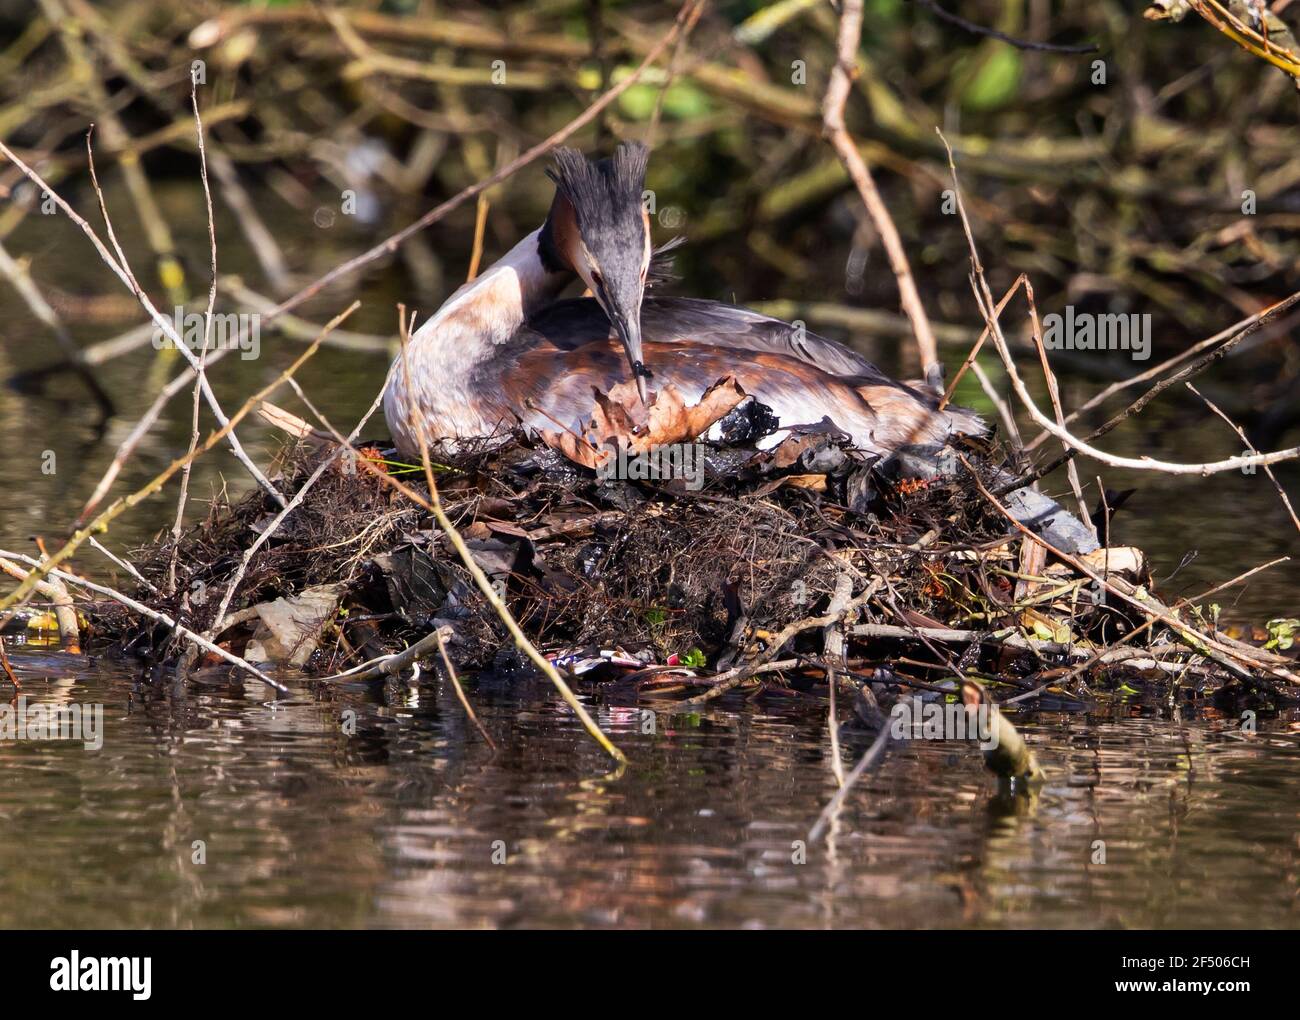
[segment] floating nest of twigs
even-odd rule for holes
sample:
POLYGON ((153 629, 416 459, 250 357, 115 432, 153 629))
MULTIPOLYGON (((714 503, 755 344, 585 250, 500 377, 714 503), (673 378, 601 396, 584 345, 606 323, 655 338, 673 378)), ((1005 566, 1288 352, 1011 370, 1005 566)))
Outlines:
MULTIPOLYGON (((1003 699, 1023 695, 1069 708, 1112 696, 1244 701, 1268 711, 1295 697, 1294 661, 1277 649, 1237 641, 1184 605, 1166 605, 1154 594, 1142 552, 1117 546, 1078 556, 1056 556, 1011 523, 993 498, 992 450, 966 451, 959 473, 922 480, 900 477, 895 466, 853 451, 833 429, 812 427, 763 452, 747 442, 696 443, 696 470, 617 480, 576 465, 548 446, 521 436, 503 446, 441 459, 435 469, 442 504, 497 593, 531 640, 569 676, 624 697, 702 699, 717 694, 824 698, 830 674, 851 690, 860 715, 880 720, 880 706, 903 693, 941 697, 961 680, 980 681, 1003 699)), ((321 471, 322 446, 303 443, 284 450, 277 479, 287 495, 320 473, 291 512, 268 534, 278 512, 260 491, 213 510, 174 547, 169 536, 132 557, 155 592, 142 585, 135 597, 241 658, 326 678, 394 654, 439 628, 454 664, 467 671, 518 669, 522 661, 498 617, 429 513, 363 466, 344 458, 321 471)), ((106 606, 93 619, 98 646, 156 662, 184 661, 189 648, 170 626, 106 606)), ((361 449, 371 464, 426 497, 422 470, 399 467, 376 446, 361 449)))

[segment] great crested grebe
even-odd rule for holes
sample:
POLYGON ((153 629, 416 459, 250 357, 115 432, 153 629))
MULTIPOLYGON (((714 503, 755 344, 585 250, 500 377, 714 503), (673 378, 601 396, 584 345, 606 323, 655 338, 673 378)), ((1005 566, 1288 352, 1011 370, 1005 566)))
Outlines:
POLYGON ((605 391, 631 376, 644 401, 647 387, 672 383, 691 405, 716 381, 732 375, 747 394, 770 408, 782 425, 812 424, 828 418, 863 450, 884 455, 908 444, 943 442, 956 431, 979 436, 987 430, 976 414, 959 408, 937 409, 938 399, 929 389, 892 380, 863 357, 843 345, 747 309, 712 301, 644 296, 654 257, 643 193, 648 149, 637 143, 623 143, 612 157, 595 163, 572 149, 557 149, 550 175, 557 189, 547 220, 480 276, 460 288, 412 335, 405 367, 399 354, 390 371, 384 401, 386 419, 400 453, 419 455, 412 422, 418 417, 430 444, 503 435, 518 424, 530 429, 579 428, 593 410, 593 390, 605 391), (559 301, 560 292, 577 277, 595 297, 559 301))

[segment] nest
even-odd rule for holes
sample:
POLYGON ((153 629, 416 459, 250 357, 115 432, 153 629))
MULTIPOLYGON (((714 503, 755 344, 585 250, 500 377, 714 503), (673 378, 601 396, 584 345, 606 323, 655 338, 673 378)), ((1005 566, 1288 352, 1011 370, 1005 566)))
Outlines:
MULTIPOLYGON (((706 691, 719 674, 783 694, 825 693, 830 670, 857 691, 859 713, 879 718, 878 702, 911 690, 941 691, 958 677, 1055 695, 1058 704, 1081 703, 1118 688, 1166 697, 1177 678, 1183 697, 1241 696, 1267 708, 1295 693, 1233 666, 1119 599, 1096 598, 1096 583, 1066 562, 1054 562, 1015 530, 967 474, 922 481, 898 477, 830 432, 812 429, 763 454, 744 444, 701 444, 707 487, 695 488, 685 477, 610 480, 520 436, 496 449, 467 452, 438 463, 437 482, 443 506, 497 592, 535 646, 584 678, 645 696, 706 691), (830 629, 816 620, 829 611, 839 614, 830 629)), ((519 665, 501 620, 429 513, 374 474, 343 463, 326 469, 250 558, 246 553, 279 512, 258 490, 233 505, 218 505, 178 542, 162 541, 133 555, 144 576, 169 596, 139 590, 139 599, 240 656, 266 661, 268 605, 297 610, 313 596, 326 608, 310 630, 310 654, 285 646, 280 654, 310 674, 327 675, 406 648, 438 627, 457 666, 473 671, 519 665), (235 580, 238 586, 218 627, 217 610, 235 580)), ((183 653, 170 628, 106 609, 95 617, 95 638, 119 653, 171 662, 183 653)), ((325 456, 319 446, 298 445, 283 452, 279 479, 285 492, 299 492, 325 456)), ((1100 550, 1117 583, 1154 600, 1140 552, 1100 550)), ((966 451, 988 490, 996 473, 986 451, 966 451)), ((428 496, 421 470, 400 477, 420 497, 428 496)), ((376 447, 361 454, 396 471, 376 447)), ((1253 648, 1266 661, 1287 663, 1279 656, 1253 648)))

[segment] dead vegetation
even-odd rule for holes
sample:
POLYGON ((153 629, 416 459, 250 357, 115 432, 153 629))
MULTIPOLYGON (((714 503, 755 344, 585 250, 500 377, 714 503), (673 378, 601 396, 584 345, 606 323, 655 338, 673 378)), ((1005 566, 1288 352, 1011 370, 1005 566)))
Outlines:
MULTIPOLYGON (((849 449, 831 432, 810 430, 765 453, 749 441, 701 444, 705 484, 698 490, 684 477, 637 480, 603 478, 526 439, 442 462, 437 481, 444 509, 528 638, 568 675, 623 699, 706 700, 721 693, 826 699, 829 674, 870 722, 902 692, 953 690, 957 681, 981 682, 1006 699, 1043 696, 1080 707, 1114 695, 1232 703, 1270 710, 1297 695, 1293 661, 1219 633, 1198 604, 1165 606, 1153 590, 1144 557, 1136 550, 1111 547, 1076 557, 1034 556, 1043 540, 1021 534, 998 510, 986 478, 899 479, 886 464, 849 449), (831 631, 840 636, 835 662, 826 654, 831 631)), ((521 665, 493 608, 480 596, 442 531, 409 499, 344 459, 325 473, 248 563, 230 612, 212 637, 240 658, 300 666, 316 677, 345 681, 364 662, 400 653, 434 631, 442 635, 454 664, 465 670, 517 670, 521 665)), ((197 632, 208 632, 247 549, 278 511, 256 490, 234 506, 219 506, 181 537, 175 593, 151 596, 152 607, 197 632)), ((94 644, 148 660, 175 660, 186 647, 167 626, 105 603, 95 615, 94 644)), ((297 491, 323 458, 320 443, 287 449, 275 479, 287 493, 297 491)), ((170 537, 132 556, 146 580, 162 589, 173 555, 170 537)), ((366 445, 360 456, 382 463, 381 450, 366 445)), ((961 461, 973 467, 980 455, 969 449, 961 461)))
MULTIPOLYGON (((906 317, 885 315, 889 333, 913 336, 920 367, 929 369, 938 341, 967 343, 969 331, 930 327, 901 237, 932 239, 938 264, 962 265, 967 245, 979 316, 1012 389, 1000 394, 971 352, 967 361, 1006 423, 1008 451, 966 449, 925 481, 847 449, 831 429, 808 429, 764 453, 743 421, 722 444, 702 444, 702 488, 681 477, 611 477, 604 442, 630 432, 626 405, 610 394, 584 437, 565 432, 402 469, 372 444, 358 452, 331 428, 291 448, 265 473, 244 455, 233 427, 292 375, 347 314, 337 317, 274 383, 226 416, 205 378, 227 351, 193 353, 122 443, 66 542, 38 557, 4 553, 3 569, 22 582, 0 601, 5 615, 37 596, 59 601, 63 629, 78 638, 74 596, 87 617, 86 647, 137 657, 157 671, 228 664, 282 691, 267 665, 330 682, 397 681, 420 663, 504 672, 539 662, 579 715, 561 673, 611 697, 683 705, 721 697, 799 698, 828 711, 830 741, 838 740, 837 691, 872 724, 903 693, 1083 706, 1114 695, 1270 710, 1297 697, 1293 619, 1242 640, 1221 630, 1209 599, 1270 563, 1190 600, 1162 602, 1140 551, 1109 544, 1109 506, 1098 507, 1103 549, 1079 553, 1007 510, 1009 494, 1081 454, 1109 466, 1192 474, 1263 467, 1300 456, 1299 447, 1199 464, 1119 457, 1091 445, 1163 392, 1253 341, 1279 344, 1300 300, 1294 291, 1292 215, 1280 202, 1298 167, 1289 135, 1263 121, 1291 87, 1287 75, 1204 99, 1196 88, 1211 63, 1171 80, 1161 93, 1095 90, 1085 108, 1107 131, 1047 130, 1034 106, 984 123, 972 95, 997 113, 977 65, 963 97, 970 116, 953 149, 981 184, 971 212, 998 241, 999 268, 1022 275, 997 305, 983 273, 946 141, 917 126, 931 122, 926 95, 897 88, 908 55, 937 82, 967 74, 934 66, 930 51, 885 37, 863 48, 863 4, 845 0, 840 11, 789 4, 785 17, 808 20, 826 82, 820 114, 813 92, 781 86, 750 57, 761 24, 728 31, 690 0, 651 30, 623 17, 604 55, 585 42, 528 30, 511 37, 468 19, 232 7, 191 28, 181 63, 145 17, 127 35, 139 52, 113 47, 102 17, 81 0, 42 0, 43 17, 3 57, 96 86, 7 97, 20 140, 5 146, 6 234, 46 195, 92 240, 101 258, 183 353, 118 246, 98 182, 91 179, 113 250, 55 189, 88 161, 79 139, 89 117, 102 124, 102 162, 125 175, 172 307, 198 289, 183 271, 138 159, 155 148, 194 146, 205 176, 209 162, 279 304, 223 278, 235 305, 308 339, 318 330, 288 313, 419 238, 422 231, 478 197, 474 265, 483 249, 488 190, 592 123, 624 135, 642 118, 651 137, 670 89, 725 115, 701 118, 705 135, 735 130, 734 106, 767 160, 707 209, 690 209, 690 235, 703 259, 735 223, 746 224, 748 252, 800 287, 812 270, 774 245, 770 232, 826 231, 821 218, 803 214, 853 183, 863 207, 853 211, 855 256, 879 236, 889 255, 888 293, 863 295, 882 307, 897 297, 906 317), (1027 272, 1082 308, 1132 293, 1186 332, 1223 321, 1225 306, 1244 316, 1237 325, 1113 386, 1095 400, 1159 377, 1135 402, 1083 436, 1068 429, 1091 403, 1066 415, 1037 323, 1027 272), (312 165, 325 180, 369 194, 394 193, 426 208, 425 185, 447 199, 308 284, 296 276, 240 191, 239 173, 312 165), (217 444, 229 445, 258 486, 239 501, 120 559, 93 538, 217 444), (221 427, 183 456, 140 489, 109 501, 119 473, 172 398, 189 391, 221 427), (526 149, 513 101, 544 90, 550 131, 553 84, 585 57, 600 58, 599 95, 526 149), (357 182, 334 163, 363 145, 370 120, 409 135, 409 158, 357 182), (478 113, 463 101, 487 72, 443 59, 450 51, 526 58, 478 113), (94 546, 136 577, 113 590, 72 569, 72 556, 94 546), (1017 371, 1011 344, 1040 358, 1053 414, 1040 410, 1017 371), (900 233, 874 181, 873 165, 909 181, 916 198, 889 194, 912 220, 900 233), (997 318, 1021 282, 1032 314, 1018 337, 1005 336, 997 318), (844 111, 851 98, 870 107, 869 135, 850 136, 844 111), (1212 138, 1171 115, 1200 113, 1194 99, 1218 115, 1212 138), (135 121, 153 128, 132 141, 107 82, 119 87, 135 121), (1124 174, 1110 172, 1114 138, 1141 151, 1124 174), (933 198, 950 179, 966 238, 933 198), (359 84, 362 114, 348 118, 336 79, 359 84), (465 158, 448 172, 430 152, 459 140, 465 158), (658 96, 651 114, 613 105, 644 90, 658 96), (327 87, 301 82, 301 39, 327 87), (1274 204, 1244 222, 1234 192, 1274 204), (1017 443, 1017 411, 1041 430, 1027 445, 1017 443), (67 104, 56 130, 32 128, 67 104), (480 135, 507 142, 491 161, 480 135), (452 48, 428 61, 427 43, 452 48), (628 65, 611 79, 606 57, 628 65)), ((1261 447, 1294 421, 1295 359, 1270 356, 1270 376, 1235 406, 1215 393, 1229 424, 1244 419, 1261 447)), ((682 446, 736 403, 723 388, 706 409, 666 404, 661 442, 682 446)), ((78 372, 148 343, 148 326, 65 359, 78 372)), ((0 267, 56 338, 62 325, 20 262, 0 267)), ((881 323, 874 309, 823 304, 808 317, 859 328, 881 323)), ((1036 103, 1078 91, 1073 69, 1062 65, 1028 91, 1036 103)), ((715 168, 716 155, 682 169, 673 193, 687 194, 715 168)), ((208 323, 218 287, 212 204, 207 205, 212 270, 208 323)), ((772 67, 807 53, 774 40, 772 67)), ((878 743, 842 783, 840 797, 885 746, 878 743)), ((330 341, 383 349, 384 338, 334 335, 330 341)), ((1033 759, 1013 753, 1004 771, 1030 775, 1033 759)), ((981 57, 1015 40, 982 32, 981 57)), ((791 319, 806 312, 802 300, 765 309, 791 319)), ((1255 56, 1283 59, 1278 35, 1255 56)), ((1210 20, 1218 4, 1189 3, 1183 6, 1210 20)), ((1089 516, 1075 475, 1070 477, 1080 518, 1089 516)), ((1067 28, 1096 27, 1075 14, 1067 28)))

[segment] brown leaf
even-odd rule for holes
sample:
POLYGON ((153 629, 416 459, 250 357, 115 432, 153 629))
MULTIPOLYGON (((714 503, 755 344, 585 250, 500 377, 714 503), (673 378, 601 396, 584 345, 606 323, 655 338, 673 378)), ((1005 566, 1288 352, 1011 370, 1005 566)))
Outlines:
POLYGON ((639 454, 657 447, 694 440, 748 397, 732 376, 718 381, 705 392, 698 403, 688 407, 676 387, 670 384, 650 394, 648 406, 642 404, 632 383, 619 383, 606 394, 593 389, 594 404, 592 416, 580 435, 569 431, 540 430, 543 441, 569 459, 594 470, 614 456, 614 451, 621 447, 633 454, 639 454))

